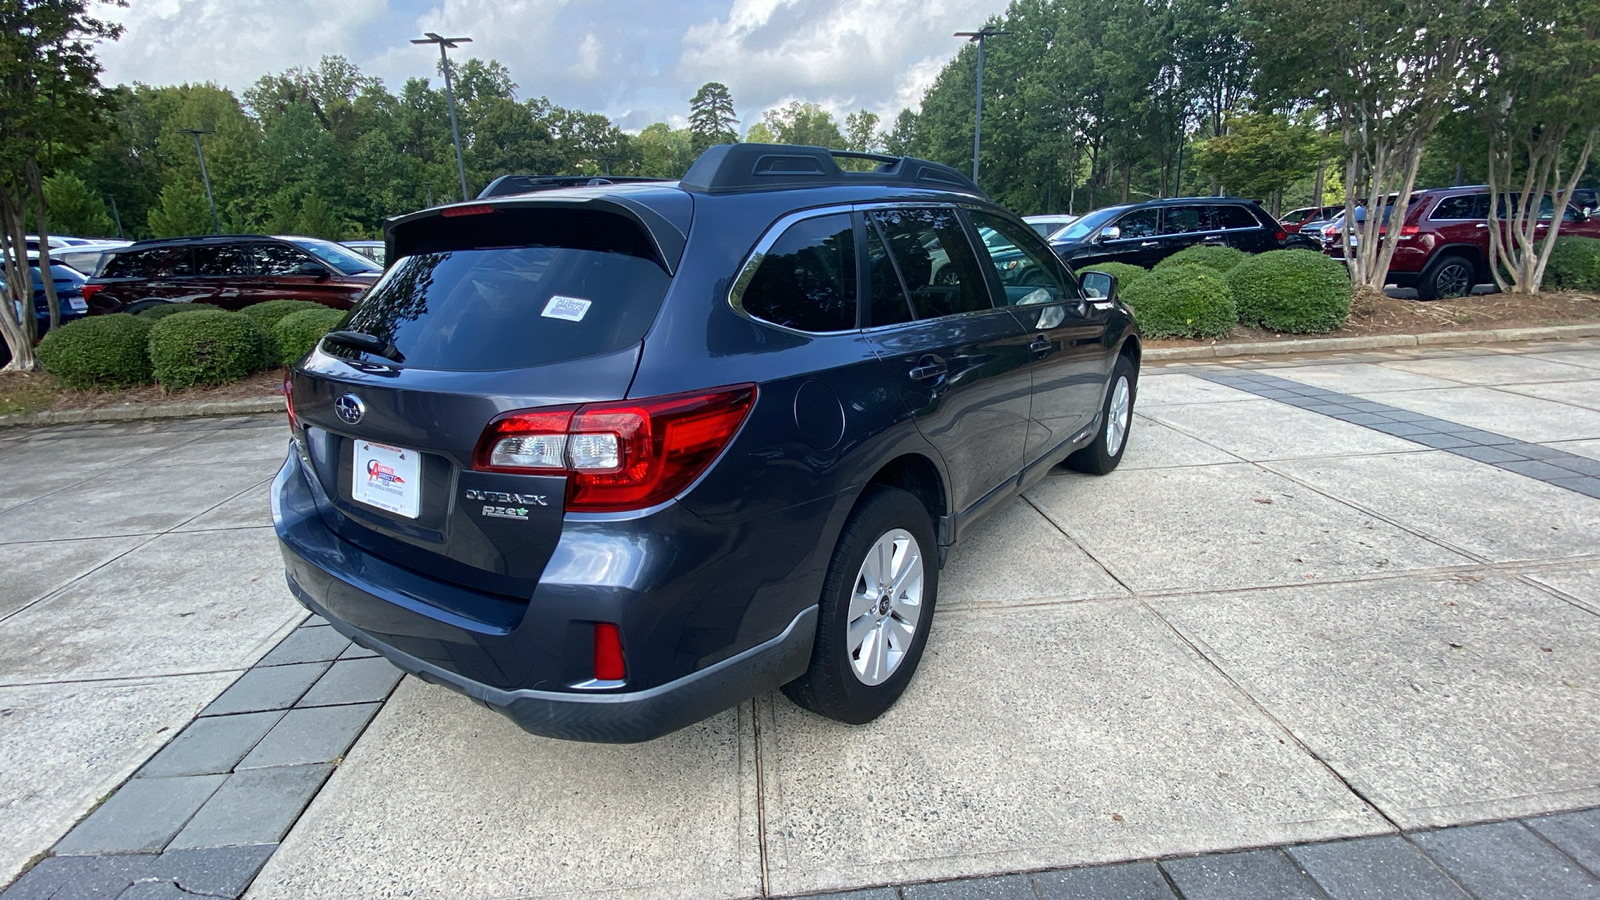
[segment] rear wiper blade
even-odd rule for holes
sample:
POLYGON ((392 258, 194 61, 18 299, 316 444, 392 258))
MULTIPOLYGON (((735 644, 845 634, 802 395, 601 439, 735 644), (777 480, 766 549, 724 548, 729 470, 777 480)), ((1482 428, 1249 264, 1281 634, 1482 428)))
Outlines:
POLYGON ((335 342, 381 356, 396 362, 403 362, 404 358, 392 341, 361 332, 342 330, 328 333, 323 340, 335 342))

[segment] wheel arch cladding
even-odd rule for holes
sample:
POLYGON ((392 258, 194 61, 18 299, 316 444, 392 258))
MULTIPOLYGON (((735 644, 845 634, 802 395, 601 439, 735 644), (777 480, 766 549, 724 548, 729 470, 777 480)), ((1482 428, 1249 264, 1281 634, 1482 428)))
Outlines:
POLYGON ((905 454, 894 459, 878 470, 869 483, 899 488, 915 496, 929 512, 930 519, 936 522, 941 517, 948 514, 944 480, 931 460, 921 454, 905 454))

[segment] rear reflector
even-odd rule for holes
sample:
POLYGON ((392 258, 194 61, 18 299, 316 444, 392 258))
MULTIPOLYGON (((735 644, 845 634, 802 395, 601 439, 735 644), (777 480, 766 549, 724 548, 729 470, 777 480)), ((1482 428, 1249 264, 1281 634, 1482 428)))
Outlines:
POLYGON ((615 624, 605 623, 596 623, 594 631, 594 679, 598 681, 623 681, 626 673, 618 628, 615 624))
POLYGON ((106 287, 102 284, 83 284, 80 289, 82 299, 87 301, 106 287))
POLYGON ((290 429, 298 435, 299 425, 293 402, 292 391, 292 373, 286 373, 282 384, 281 391, 285 399, 286 408, 290 429))
POLYGON ((519 411, 504 414, 488 424, 474 454, 474 469, 519 474, 567 475, 567 511, 622 511, 648 507, 672 498, 696 479, 724 449, 742 424, 755 399, 755 385, 742 385, 701 392, 569 407, 519 411))
POLYGON ((1288 235, 1286 231, 1280 230, 1274 234, 1276 240, 1281 243, 1281 242, 1285 241, 1288 235))

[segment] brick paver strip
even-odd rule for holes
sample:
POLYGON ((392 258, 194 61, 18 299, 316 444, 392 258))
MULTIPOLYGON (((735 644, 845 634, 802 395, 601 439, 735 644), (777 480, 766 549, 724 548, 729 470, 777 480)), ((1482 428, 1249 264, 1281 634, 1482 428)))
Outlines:
POLYGON ((1588 870, 1591 875, 1600 876, 1600 808, 1580 812, 1559 814, 1524 820, 1527 825, 1588 870))
POLYGON ((322 764, 257 769, 235 772, 170 843, 173 850, 275 843, 283 837, 332 772, 332 765, 322 764))
POLYGON ((197 719, 191 723, 171 742, 151 759, 138 773, 142 777, 218 774, 229 773, 264 738, 284 714, 281 710, 197 719))
POLYGON ((1600 881, 1520 822, 1503 822, 1446 829, 1415 835, 1413 840, 1473 895, 1481 900, 1535 900, 1539 898, 1561 898, 1572 900, 1600 898, 1600 881))
POLYGON ((136 778, 125 785, 61 840, 54 849, 57 854, 89 854, 150 852, 162 849, 222 785, 228 776, 222 774, 165 778, 136 778))
POLYGON ((1028 875, 1009 875, 984 878, 959 880, 908 886, 902 889, 904 900, 1038 900, 1028 875))
POLYGON ((351 646, 351 642, 328 625, 298 628, 281 642, 259 662, 257 666, 276 666, 303 663, 331 661, 339 657, 344 650, 351 646))
POLYGON ((1386 836, 1323 844, 1303 845, 1286 849, 1291 856, 1333 900, 1364 897, 1380 898, 1393 897, 1409 900, 1468 900, 1468 896, 1442 869, 1404 838, 1397 836, 1386 836))
POLYGON ((378 711, 379 703, 295 709, 289 711, 246 757, 237 762, 237 770, 331 762, 342 757, 378 711))
POLYGON ((296 705, 300 707, 371 702, 382 700, 388 695, 404 674, 386 659, 375 658, 336 661, 332 667, 304 696, 296 705))
POLYGON ((1211 855, 1165 861, 1161 865, 1186 900, 1323 900, 1323 894, 1291 858, 1279 850, 1273 849, 1211 855))
POLYGON ((1244 370, 1192 369, 1188 373, 1205 380, 1324 415, 1487 464, 1592 497, 1600 497, 1600 461, 1372 401, 1311 386, 1269 374, 1244 370))
POLYGON ((1118 900, 1175 900, 1176 896, 1157 865, 1149 862, 1092 867, 1039 874, 1033 877, 1040 900, 1104 900, 1109 897, 1118 900))
POLYGON ((328 669, 330 664, 326 662, 268 667, 258 666, 247 671, 201 714, 214 715, 284 709, 295 704, 305 693, 328 669))

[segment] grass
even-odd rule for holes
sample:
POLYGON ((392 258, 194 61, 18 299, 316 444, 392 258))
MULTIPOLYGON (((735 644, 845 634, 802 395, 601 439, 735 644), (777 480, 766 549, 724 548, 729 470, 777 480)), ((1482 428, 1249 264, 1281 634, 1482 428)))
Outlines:
POLYGON ((20 372, 0 372, 0 416, 27 413, 48 408, 65 389, 58 384, 53 376, 41 371, 28 373, 20 372))

